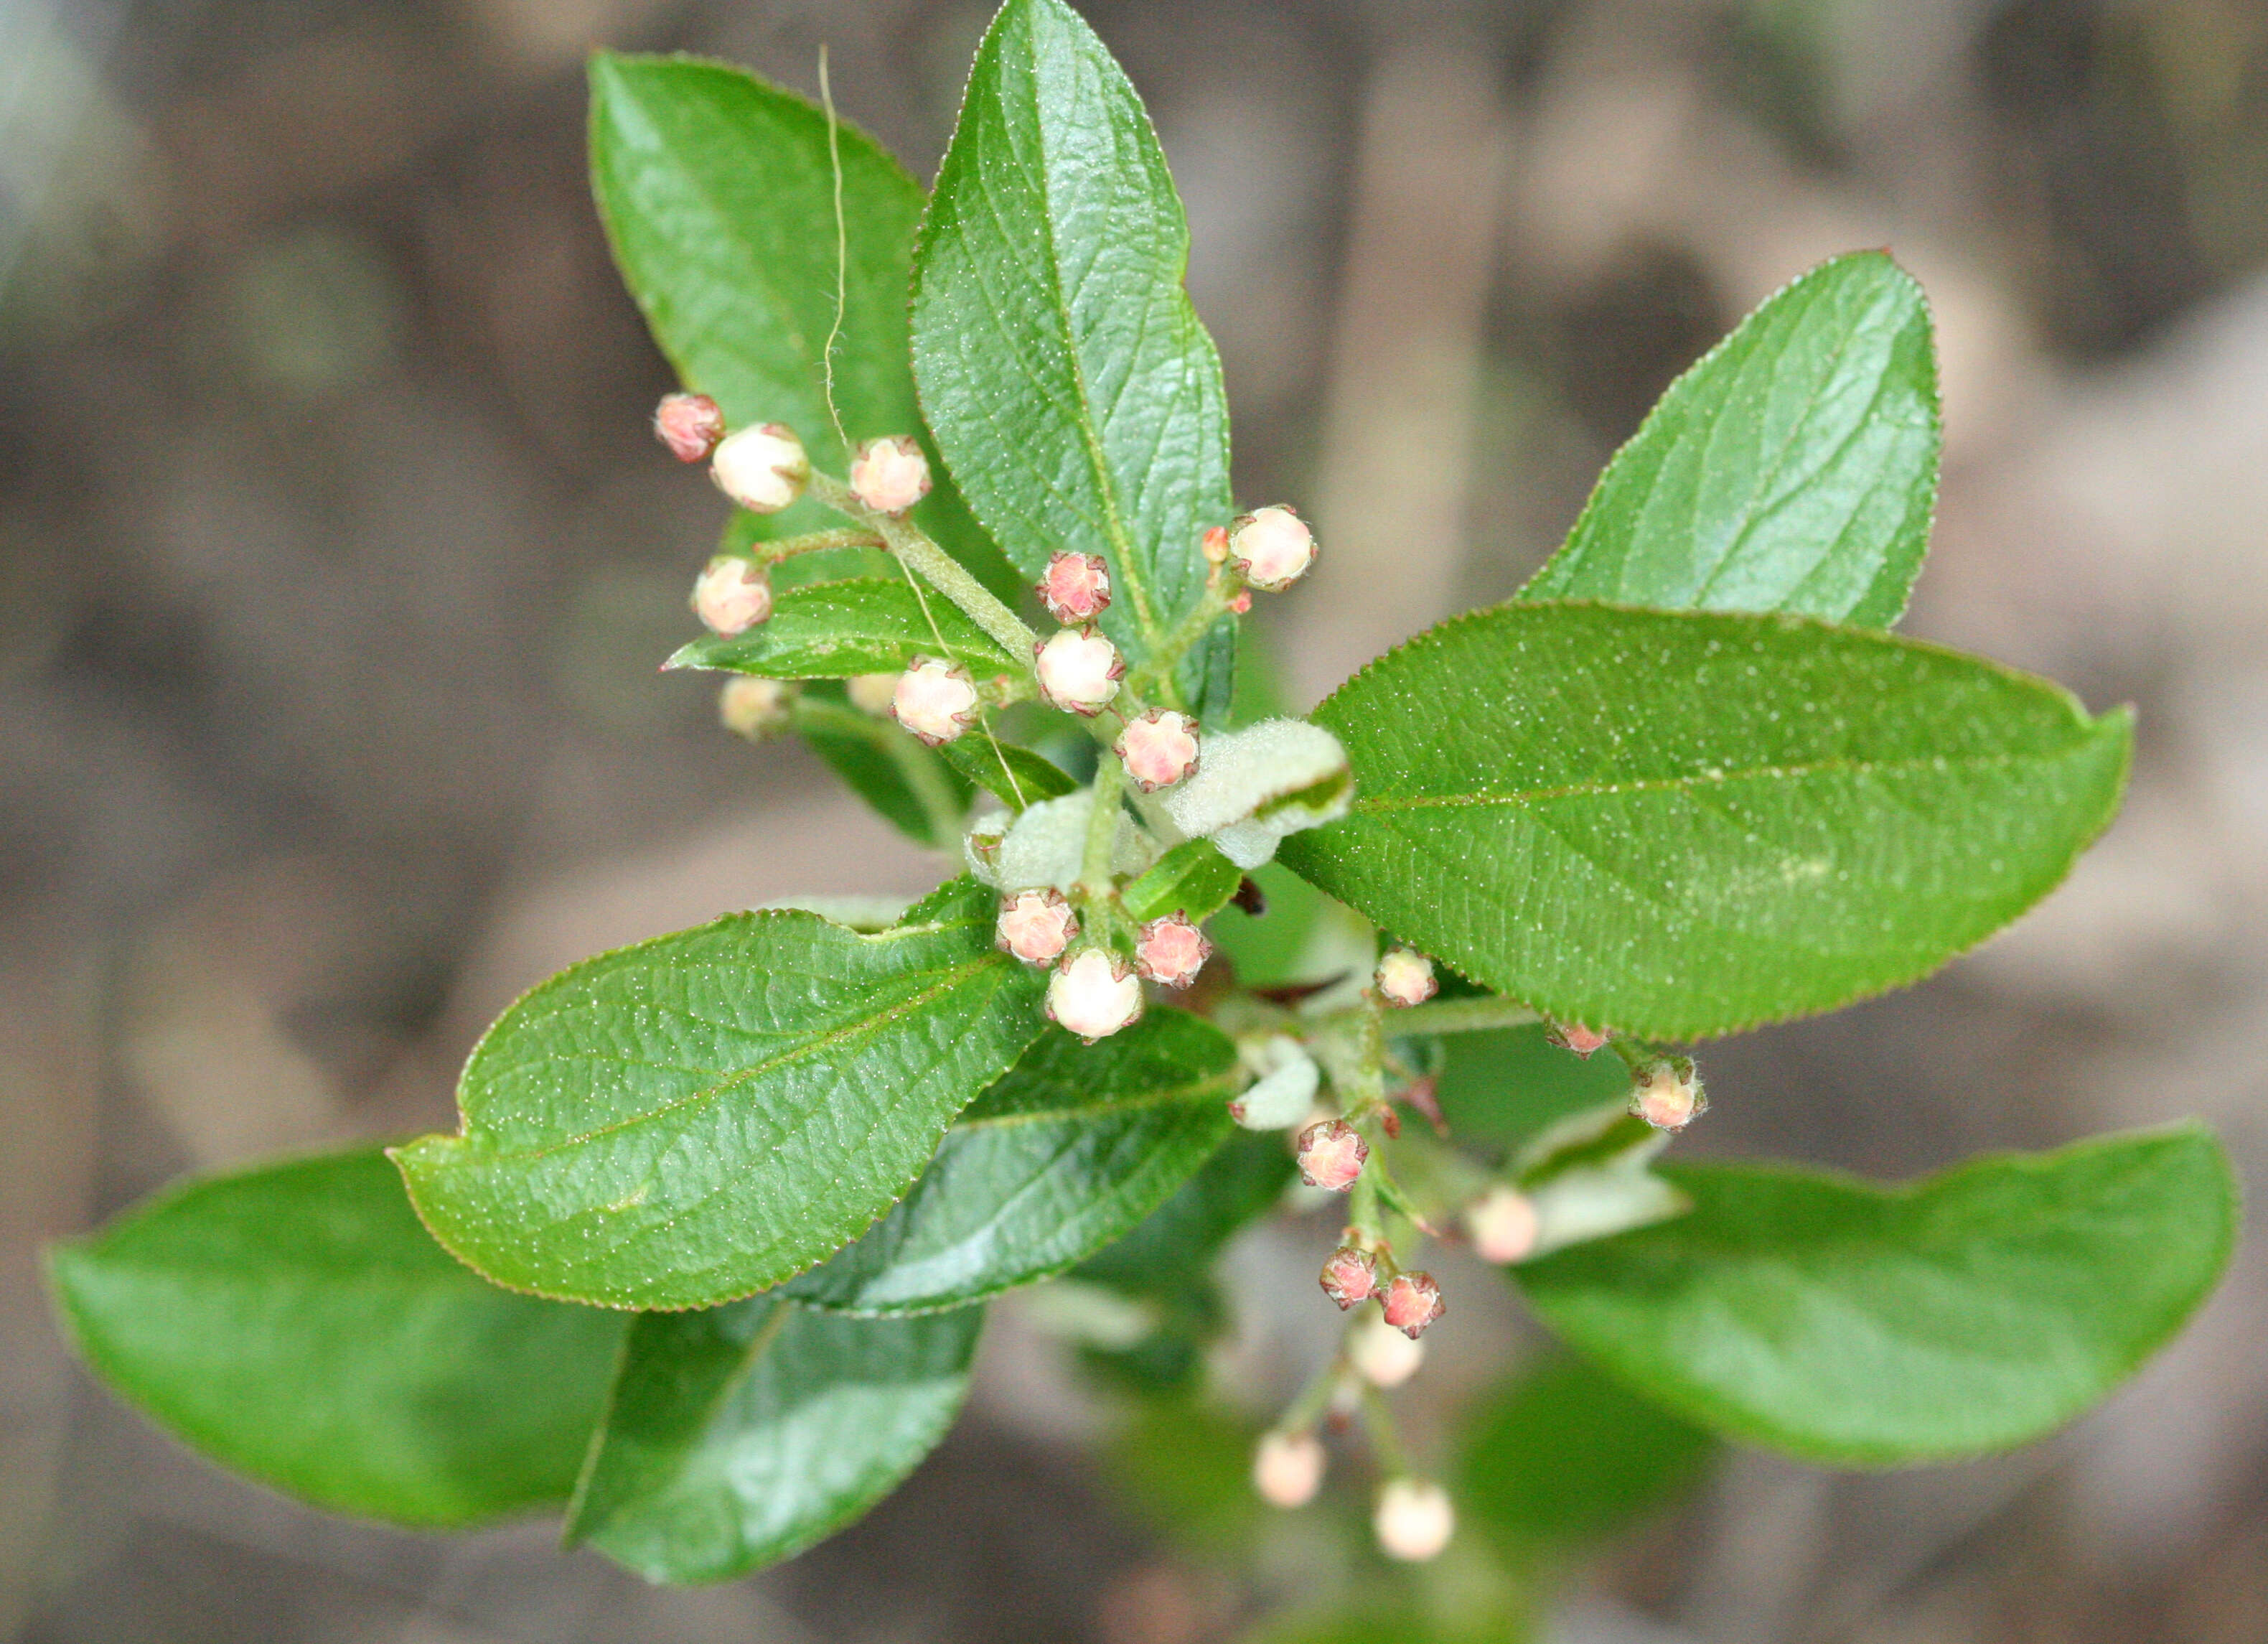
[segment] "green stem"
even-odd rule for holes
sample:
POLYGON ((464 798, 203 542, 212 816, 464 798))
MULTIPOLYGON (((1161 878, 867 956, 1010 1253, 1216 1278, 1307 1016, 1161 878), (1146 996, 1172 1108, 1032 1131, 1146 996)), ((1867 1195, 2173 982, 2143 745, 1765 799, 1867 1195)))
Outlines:
POLYGON ((869 511, 858 502, 845 484, 830 476, 814 471, 808 481, 811 493, 824 505, 860 522, 880 534, 889 550, 959 608, 1028 670, 1037 634, 946 551, 907 519, 869 511))
POLYGON ((1081 893, 1091 902, 1101 902, 1111 896, 1123 767, 1116 755, 1106 749, 1099 760, 1092 791, 1092 807, 1085 846, 1080 881, 1081 893))
POLYGON ((1496 996, 1440 999, 1391 1012, 1385 1029, 1394 1036, 1465 1032, 1528 1025, 1542 1020, 1535 1011, 1514 1000, 1496 996))
POLYGON ((826 529, 751 544, 752 556, 761 564, 770 565, 803 554, 838 549, 886 548, 885 541, 877 532, 855 527, 826 529))

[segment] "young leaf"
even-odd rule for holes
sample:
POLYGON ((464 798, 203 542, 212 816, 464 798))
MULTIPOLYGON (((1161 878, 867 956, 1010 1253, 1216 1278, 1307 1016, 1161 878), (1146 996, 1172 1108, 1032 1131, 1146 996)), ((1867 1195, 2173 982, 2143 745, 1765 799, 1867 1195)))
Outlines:
POLYGON ((1208 839, 1196 837, 1173 848, 1123 890, 1122 902, 1131 918, 1145 921, 1178 912, 1200 924, 1227 904, 1241 883, 1244 874, 1208 839))
MULTIPOLYGON (((1218 357, 1182 285, 1189 248, 1186 223, 1155 136, 1133 87, 1089 28, 1063 0, 1008 0, 983 41, 916 254, 912 321, 914 369, 932 429, 968 501, 1020 571, 1035 579, 1059 549, 1101 553, 1109 563, 1116 594, 1101 624, 1131 661, 1139 661, 1198 601, 1207 573, 1201 534, 1229 517, 1228 422, 1218 357)), ((1182 678, 1184 691, 1226 702, 1231 658, 1201 645, 1182 678)))
POLYGON ((1527 599, 1594 599, 1638 606, 1801 613, 1886 627, 1901 614, 1926 551, 1937 481, 1940 430, 1936 369, 1928 312, 1919 286, 1883 252, 1839 256, 1803 275, 1767 301, 1671 387, 1605 471, 1565 544, 1522 593, 1527 599))
POLYGON ((1946 1459, 2022 1444, 2057 1428, 2102 1398, 2174 1334, 2213 1287, 2230 1251, 2236 1216, 2233 1178, 2220 1147, 2200 1126, 2096 1139, 2047 1154, 1983 1158, 1909 1186, 1889 1188, 1782 1167, 1695 1164, 1665 1170, 1695 1201, 1690 1215, 1609 1241, 1576 1247, 1516 1271, 1531 1304, 1563 1338, 1650 1399, 1722 1434, 1820 1463, 1865 1467, 1946 1459))
POLYGON ((130 1211, 99 1233, 53 1246, 47 1255, 50 1284, 67 1331, 91 1369, 169 1433, 225 1466, 324 1508, 421 1527, 455 1528, 565 1500, 600 1409, 625 1323, 619 1316, 515 1295, 489 1285, 449 1257, 417 1224, 396 1173, 376 1148, 276 1162, 180 1185, 130 1211))
POLYGON ((1231 1238, 1246 1225, 1275 1206, 1292 1174, 1292 1154, 1278 1136, 1237 1130, 1205 1165, 1127 1236, 1086 1261, 1077 1271, 1077 1277, 1137 1295, 1162 1296, 1189 1285, 1192 1274, 1202 1274, 1231 1238))
MULTIPOLYGON (((835 324, 837 273, 834 188, 826 114, 802 98, 720 63, 597 52, 590 62, 593 190, 625 284, 686 386, 716 398, 733 427, 774 421, 792 427, 820 464, 840 475, 848 464, 827 409, 825 350, 835 324)), ((843 323, 834 346, 834 396, 850 439, 923 433, 910 373, 905 294, 922 189, 865 132, 838 123, 846 246, 843 323)), ((934 488, 913 518, 1001 593, 1016 581, 933 461, 934 488)), ((727 543, 794 534, 828 522, 818 505, 806 501, 765 518, 736 513, 727 543)))
POLYGON ((926 608, 913 586, 902 575, 816 583, 779 591, 770 618, 737 636, 706 634, 679 648, 664 667, 729 670, 776 679, 839 678, 865 674, 902 672, 917 655, 940 656, 964 665, 980 678, 1019 667, 961 610, 940 594, 928 594, 926 608))
POLYGON ((906 1320, 862 1320, 811 1312, 767 1295, 688 1314, 646 1314, 637 1319, 565 1530, 570 1544, 585 1540, 649 1581, 684 1583, 725 1581, 788 1558, 859 1516, 897 1485, 944 1436, 962 1402, 983 1312, 979 1308, 906 1320))
POLYGON ((842 688, 830 682, 815 682, 797 699, 793 727, 816 755, 854 792, 914 842, 938 850, 957 850, 973 787, 939 748, 930 748, 891 721, 873 717, 850 705, 842 688))
POLYGON ((1034 974, 992 947, 996 898, 968 880, 954 880, 910 911, 899 927, 864 936, 805 912, 743 913, 583 962, 529 992, 492 1028, 474 1052, 459 1088, 462 1134, 428 1138, 394 1151, 425 1224, 452 1251, 499 1283, 567 1300, 652 1309, 710 1306, 770 1286, 829 1255, 884 1213, 926 1164, 954 1115, 1019 1058, 1042 1028, 1034 974))
POLYGON ((1561 1353, 1524 1371, 1473 1415, 1462 1449, 1456 1499, 1476 1527, 1516 1557, 1580 1545, 1614 1535, 1684 1494, 1698 1483, 1714 1457, 1717 1446, 1707 1434, 1640 1398, 1579 1359, 1561 1353))
POLYGON ((925 1173, 887 1217, 833 1257, 791 1282, 784 1293, 807 1303, 862 1314, 911 1314, 963 1305, 1066 1269, 1124 1234, 1175 1190, 1216 1150, 1232 1125, 1225 1104, 1236 1054, 1229 1039, 1199 1017, 1154 1007, 1132 1028, 1088 1048, 1061 1029, 1049 1029, 1012 1070, 975 1102, 956 1124, 925 1173))
POLYGON ((1080 785, 1049 760, 1028 748, 979 734, 971 734, 941 745, 936 751, 967 781, 983 789, 1018 813, 1033 805, 1075 793, 1080 785))
POLYGON ((2114 812, 2128 763, 2132 721, 2123 711, 2094 719, 2052 684, 1918 643, 1793 618, 1512 603, 1447 622, 1368 666, 1316 710, 1352 758, 1358 793, 1351 816, 1284 843, 1286 865, 1410 941, 1548 1016, 1664 1038, 1694 1038, 1827 1009, 1918 979, 2005 924, 2051 889, 2114 812))

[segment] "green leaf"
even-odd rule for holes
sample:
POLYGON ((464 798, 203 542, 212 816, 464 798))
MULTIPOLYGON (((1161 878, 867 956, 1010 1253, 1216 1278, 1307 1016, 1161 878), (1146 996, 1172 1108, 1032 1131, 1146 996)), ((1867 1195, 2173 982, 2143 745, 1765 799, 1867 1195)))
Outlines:
POLYGON ((1524 1372, 1472 1416, 1460 1460, 1456 1500, 1474 1524, 1515 1557, 1605 1539, 1673 1501, 1697 1485, 1714 1458, 1717 1448, 1708 1434, 1634 1395, 1579 1359, 1557 1354, 1524 1372))
POLYGON ((91 1369, 170 1434, 224 1465, 321 1508, 420 1527, 455 1528, 565 1500, 598 1416, 625 1324, 620 1316, 517 1296, 487 1284, 445 1253, 418 1225, 394 1169, 376 1148, 270 1163, 178 1186, 129 1211, 99 1233, 49 1248, 48 1279, 67 1331, 91 1369))
POLYGON ((961 1306, 1064 1270, 1126 1233, 1190 1176, 1233 1128, 1225 1106, 1236 1056, 1231 1041, 1207 1022, 1182 1012, 1154 1007, 1136 1025, 1089 1048, 1062 1029, 1049 1029, 1014 1068, 974 1102, 951 1131, 929 1168, 887 1218, 828 1261, 792 1281, 785 1293, 811 1304, 862 1314, 916 1313, 961 1306))
POLYGON ((1227 904, 1241 885, 1244 874, 1208 839, 1197 837, 1174 847, 1123 889, 1121 899, 1129 916, 1144 922, 1179 911, 1200 925, 1227 904))
POLYGON ((1019 814, 1029 806, 1075 792, 1081 785, 1052 762, 1031 749, 978 732, 964 735, 941 746, 936 750, 968 783, 982 787, 1019 814))
MULTIPOLYGON (((824 350, 835 323, 837 277, 834 181, 825 113, 800 97, 731 66, 686 58, 596 54, 589 63, 593 188, 623 280, 685 385, 716 398, 733 427, 769 421, 791 425, 821 466, 841 475, 848 461, 826 407, 824 350)), ((850 439, 924 433, 911 377, 905 292, 923 191, 872 137, 846 122, 838 125, 846 246, 843 324, 834 348, 834 397, 850 439)), ((912 517, 998 592, 1012 592, 1016 579, 978 528, 932 453, 935 487, 912 517)), ((808 499, 770 517, 736 514, 728 543, 791 534, 833 521, 808 499)))
POLYGON ((1886 627, 1901 615, 1927 547, 1940 445, 1936 369, 1928 312, 1919 286, 1882 252, 1843 255, 1814 269, 1776 294, 1673 386, 1605 471, 1565 544, 1523 592, 1530 599, 1594 599, 1638 606, 1801 613, 1886 627))
POLYGON ((1555 1018, 1656 1037, 1695 1038, 1827 1009, 1918 979, 2014 918, 2053 888, 2114 813, 2130 757, 2131 719, 2124 711, 2093 719, 2053 684, 1932 646, 1798 618, 1513 603, 1448 621, 1369 665, 1316 710, 1351 756, 1358 794, 1350 817, 1284 842, 1283 860, 1322 888, 1480 983, 1555 1018))
MULTIPOLYGON (((1141 660, 1199 600, 1207 573, 1201 534, 1229 518, 1228 421, 1218 356, 1182 285, 1188 254, 1187 225, 1156 138, 1134 89, 1086 25, 1061 0, 1008 0, 983 40, 916 253, 912 320, 914 370, 938 444, 976 512, 1027 578, 1039 577, 1052 553, 1067 549, 1103 554, 1113 572, 1115 597, 1101 623, 1132 662, 1141 660)), ((1185 698, 1227 697, 1233 660, 1226 646, 1203 646, 1182 673, 1185 698)))
POLYGON ((961 1404, 983 1314, 976 1309, 905 1320, 861 1320, 808 1311, 762 1295, 720 1309, 685 1314, 647 1314, 638 1318, 566 1529, 570 1544, 585 1540, 647 1580, 680 1583, 717 1581, 747 1574, 793 1555, 861 1515, 897 1485, 944 1436, 961 1404))
POLYGON ((947 883, 891 931, 863 936, 804 911, 746 913, 585 961, 538 986, 512 1006, 475 1048, 459 1088, 462 1135, 428 1138, 395 1151, 421 1215, 443 1244, 497 1282, 563 1299, 652 1309, 707 1306, 754 1293, 794 1275, 865 1230, 922 1171, 955 1114, 1018 1058, 1041 1030, 1036 975, 992 947, 996 898, 966 878, 947 883))
POLYGON ((1614 1239, 1573 1248, 1516 1271, 1531 1304, 1564 1338, 1650 1399, 1722 1434, 1822 1463, 1866 1467, 1947 1459, 2020 1445, 2057 1428, 2102 1398, 2175 1334, 2213 1286, 2230 1252, 2237 1218, 2234 1181, 2220 1147, 2201 1126, 2189 1125, 2095 1139, 2045 1154, 1986 1157, 1907 1186, 1889 1188, 1779 1166, 1711 1165, 1664 1169, 1695 1201, 1690 1215, 1614 1239))
POLYGON ((1292 1157, 1280 1135, 1238 1131, 1169 1198, 1125 1237, 1080 1264, 1077 1277, 1139 1296, 1172 1295, 1204 1272, 1236 1232, 1278 1205, 1292 1173, 1292 1157))
POLYGON ((917 843, 939 850, 957 850, 973 787, 951 763, 892 721, 878 719, 850 705, 841 686, 818 682, 804 689, 794 708, 794 727, 818 756, 850 788, 901 831, 917 843))
POLYGON ((929 593, 925 607, 912 584, 902 576, 817 583, 781 590, 770 619, 736 637, 707 633, 677 650, 664 667, 727 670, 777 679, 843 678, 858 675, 902 672, 916 656, 943 657, 966 666, 980 678, 1020 667, 974 622, 941 594, 929 593))

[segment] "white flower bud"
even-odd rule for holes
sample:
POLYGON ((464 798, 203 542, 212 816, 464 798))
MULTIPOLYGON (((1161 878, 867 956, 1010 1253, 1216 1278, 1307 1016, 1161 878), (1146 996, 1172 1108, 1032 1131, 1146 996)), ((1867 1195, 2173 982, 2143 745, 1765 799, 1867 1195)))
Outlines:
POLYGON ((1062 963, 1050 981, 1044 1006, 1049 1018, 1090 1043, 1121 1030, 1140 1017, 1142 1007, 1140 984, 1131 969, 1101 947, 1088 947, 1062 963))
POLYGON ((793 718, 793 704, 798 693, 796 686, 781 681, 743 675, 730 680, 720 689, 718 708, 720 722, 729 730, 755 742, 789 728, 793 718))
POLYGON ((1511 1186, 1498 1184, 1464 1211, 1463 1219, 1476 1253, 1484 1260, 1498 1265, 1522 1261, 1535 1250, 1541 1224, 1535 1203, 1511 1186))
POLYGON ((1241 1127, 1256 1131, 1282 1130, 1301 1121, 1311 1110, 1320 1082, 1320 1068, 1292 1037, 1278 1033, 1240 1048, 1240 1059, 1257 1075, 1255 1082, 1228 1105, 1232 1117, 1241 1127))
POLYGON ((1064 896, 1050 888, 1021 890, 1004 899, 997 922, 997 945, 1027 963, 1048 964, 1059 957, 1078 929, 1077 918, 1064 896))
POLYGON ((974 681, 964 667, 934 659, 919 657, 896 681, 890 710, 899 723, 924 741, 934 746, 954 740, 968 728, 976 717, 978 700, 974 681))
POLYGON ((778 424, 767 424, 743 429, 726 437, 716 448, 711 463, 711 476, 718 487, 741 507, 758 513, 774 513, 788 506, 799 497, 809 473, 808 456, 792 431, 778 424))
POLYGON ((1212 952, 1212 944, 1188 918, 1178 913, 1143 924, 1138 933, 1136 962, 1138 973, 1145 979, 1174 990, 1187 987, 1194 981, 1212 952))
POLYGON ((1635 1074, 1628 1110, 1658 1130, 1672 1133, 1683 1130, 1692 1120, 1706 1111, 1708 1103, 1700 1081, 1690 1058, 1678 1058, 1658 1060, 1635 1074))
POLYGON ((868 440, 859 446, 848 471, 848 483, 854 499, 866 508, 886 514, 905 513, 929 493, 932 482, 927 460, 916 439, 901 436, 868 440))
POLYGON ((1116 697, 1126 667, 1112 641, 1091 630, 1065 628, 1035 645, 1036 670, 1041 696, 1049 705, 1087 717, 1094 716, 1116 697))
POLYGON ((1312 1433, 1290 1434, 1274 1430, 1263 1435, 1256 1447, 1253 1470, 1254 1486, 1263 1500, 1278 1508, 1295 1508, 1307 1504, 1318 1493, 1328 1462, 1323 1446, 1312 1433))
POLYGON ((1434 995, 1438 987, 1432 962, 1425 955, 1406 947, 1394 947, 1380 959, 1375 969, 1375 984, 1380 996, 1391 1005, 1405 1007, 1417 1006, 1434 995))
POLYGON ((1387 1323, 1381 1313, 1364 1308, 1349 1330, 1345 1344, 1349 1360, 1363 1379, 1380 1388, 1394 1388, 1408 1381, 1421 1365, 1425 1353, 1423 1344, 1387 1323))
POLYGON ((889 716, 901 675, 895 674, 879 673, 853 676, 846 682, 847 695, 852 705, 862 711, 878 718, 889 716))
POLYGON ((1145 793, 1173 785, 1193 774, 1198 767, 1200 752, 1194 719, 1173 710, 1152 709, 1127 722, 1114 747, 1135 784, 1145 793))
POLYGON ((1036 588, 1044 605, 1053 619, 1066 625, 1091 622, 1109 605, 1113 593, 1107 563, 1099 556, 1063 550, 1053 555, 1036 588))
POLYGON ((674 393, 665 395, 659 403, 653 419, 657 437, 680 461, 689 463, 706 460, 726 434, 724 415, 716 402, 705 394, 674 393))
POLYGON ((1243 575, 1251 586, 1264 592, 1277 592, 1288 587, 1311 566, 1317 549, 1310 529, 1287 505, 1261 508, 1237 520, 1228 530, 1228 563, 1243 575))
POLYGON ((774 601, 767 570, 748 558, 722 554, 712 559, 696 579, 690 606, 703 624, 724 637, 736 636, 769 619, 774 601))
POLYGON ((1373 1515, 1373 1528, 1382 1551, 1395 1560, 1423 1563, 1436 1557, 1447 1546, 1455 1529, 1454 1509, 1446 1491, 1430 1481, 1397 1478, 1381 1489, 1373 1515))

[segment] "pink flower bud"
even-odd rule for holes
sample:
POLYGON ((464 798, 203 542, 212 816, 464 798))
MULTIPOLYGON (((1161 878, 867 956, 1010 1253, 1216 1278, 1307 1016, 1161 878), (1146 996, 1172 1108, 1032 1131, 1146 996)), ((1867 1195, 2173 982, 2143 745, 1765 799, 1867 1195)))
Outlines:
POLYGON ((1136 785, 1145 793, 1172 785, 1194 774, 1199 764, 1200 748, 1194 719, 1173 710, 1152 709, 1127 722, 1114 747, 1136 785))
POLYGON ((1396 1275, 1388 1285, 1381 1301, 1384 1321, 1413 1340, 1421 1336, 1431 1324, 1447 1311, 1438 1284, 1428 1272, 1411 1271, 1396 1275))
POLYGON ((1507 1185, 1498 1184, 1465 1210, 1463 1220, 1476 1252, 1483 1260, 1498 1264, 1515 1264, 1526 1258, 1535 1249, 1540 1228, 1539 1216, 1531 1199, 1507 1185))
POLYGON ((900 675, 895 674, 878 673, 854 676, 846 681, 847 695, 853 706, 870 715, 880 718, 890 715, 900 675))
POLYGON ((1390 1558, 1407 1562, 1425 1562, 1435 1558, 1447 1547, 1454 1532, 1454 1513, 1448 1497, 1440 1485, 1427 1481, 1399 1478, 1387 1484, 1381 1492, 1373 1515, 1373 1528, 1382 1551, 1390 1558))
POLYGON ((932 482, 927 460, 918 442, 911 437, 899 436, 868 440, 859 445, 848 470, 848 483, 854 499, 868 509, 886 514, 900 514, 910 509, 931 491, 932 482))
POLYGON ((767 424, 743 429, 728 436, 715 448, 711 472, 716 485, 741 507, 758 513, 772 513, 785 508, 799 497, 809 473, 808 457, 794 433, 780 424, 767 424))
POLYGON ((1114 699, 1125 670, 1123 660, 1111 640, 1089 629, 1064 628, 1035 645, 1036 669, 1041 695, 1050 705, 1091 718, 1114 699))
POLYGON ((1030 964, 1049 964, 1062 954, 1078 928, 1078 920, 1066 898, 1050 887, 1023 890, 1004 899, 997 922, 997 946, 1030 964))
POLYGON ((1319 1283, 1325 1293, 1343 1312, 1369 1297, 1377 1290, 1379 1275, 1377 1258, 1372 1253, 1350 1244, 1335 1250, 1322 1269, 1319 1283))
POLYGON ((1186 987, 1194 981, 1212 952, 1212 945, 1194 923, 1179 912, 1143 924, 1138 933, 1136 960, 1138 973, 1145 979, 1174 990, 1186 987))
POLYGON ((1398 1006, 1414 1006, 1432 997, 1438 991, 1432 962, 1425 955, 1404 947, 1389 950, 1377 963, 1374 980, 1378 992, 1387 1002, 1398 1006))
POLYGON ((723 637, 736 636, 770 618, 774 601, 767 571, 752 560, 736 556, 722 555, 711 559, 696 579, 691 598, 692 609, 704 625, 723 637))
POLYGON ((1707 1100, 1690 1059, 1677 1058, 1657 1060, 1635 1074, 1629 1110, 1658 1130, 1675 1133, 1684 1129, 1691 1121, 1707 1110, 1707 1100))
POLYGON ((1204 558, 1214 566, 1225 564, 1230 554, 1229 531, 1225 527, 1216 526, 1206 530, 1201 539, 1201 549, 1204 558))
POLYGON ((1248 589, 1240 592, 1228 602, 1227 610, 1235 615, 1241 616, 1249 613, 1253 602, 1251 591, 1248 589))
POLYGON ((1130 968, 1101 947, 1087 947, 1061 965, 1050 981, 1044 1006, 1049 1018, 1090 1043, 1125 1028, 1139 1017, 1142 1008, 1140 984, 1130 968))
POLYGON ((1265 592, 1278 592, 1291 586, 1310 567, 1317 551, 1311 530, 1289 505, 1272 505, 1242 516, 1229 527, 1227 548, 1230 565, 1243 575, 1251 586, 1265 592))
POLYGON ((1551 1023, 1547 1028, 1545 1036, 1548 1042, 1586 1059, 1609 1042, 1610 1035, 1574 1024, 1551 1023))
POLYGON ((892 715, 908 730, 932 747, 951 741, 964 733, 976 718, 978 697, 973 679, 964 667, 932 658, 918 658, 895 682, 891 705, 892 715))
POLYGON ((727 682, 720 689, 718 708, 720 722, 729 730, 753 741, 760 741, 789 727, 792 721, 797 688, 789 682, 750 676, 738 676, 727 682))
POLYGON ((1343 1120, 1330 1119, 1310 1125, 1300 1134, 1297 1142, 1297 1161, 1304 1180, 1310 1185, 1343 1192, 1350 1189, 1367 1161, 1368 1146, 1357 1131, 1343 1120))
POLYGON ((1263 1500, 1278 1508, 1295 1508, 1309 1502, 1318 1492, 1328 1462, 1323 1446, 1312 1433, 1270 1432, 1262 1437, 1256 1451, 1253 1471, 1254 1486, 1263 1500))
POLYGON ((1394 1388, 1408 1381, 1422 1364, 1426 1351, 1423 1344, 1388 1324, 1380 1313, 1366 1309, 1357 1315, 1345 1338, 1348 1359, 1361 1378, 1380 1388, 1394 1388))
POLYGON ((1038 586, 1038 593, 1049 615, 1059 623, 1070 624, 1090 622, 1109 605, 1112 597, 1111 582, 1106 562, 1100 556, 1070 551, 1054 553, 1038 586))
POLYGON ((716 402, 705 394, 674 393, 664 395, 657 406, 653 425, 658 438, 681 462, 691 463, 706 460, 726 434, 724 415, 716 402))

